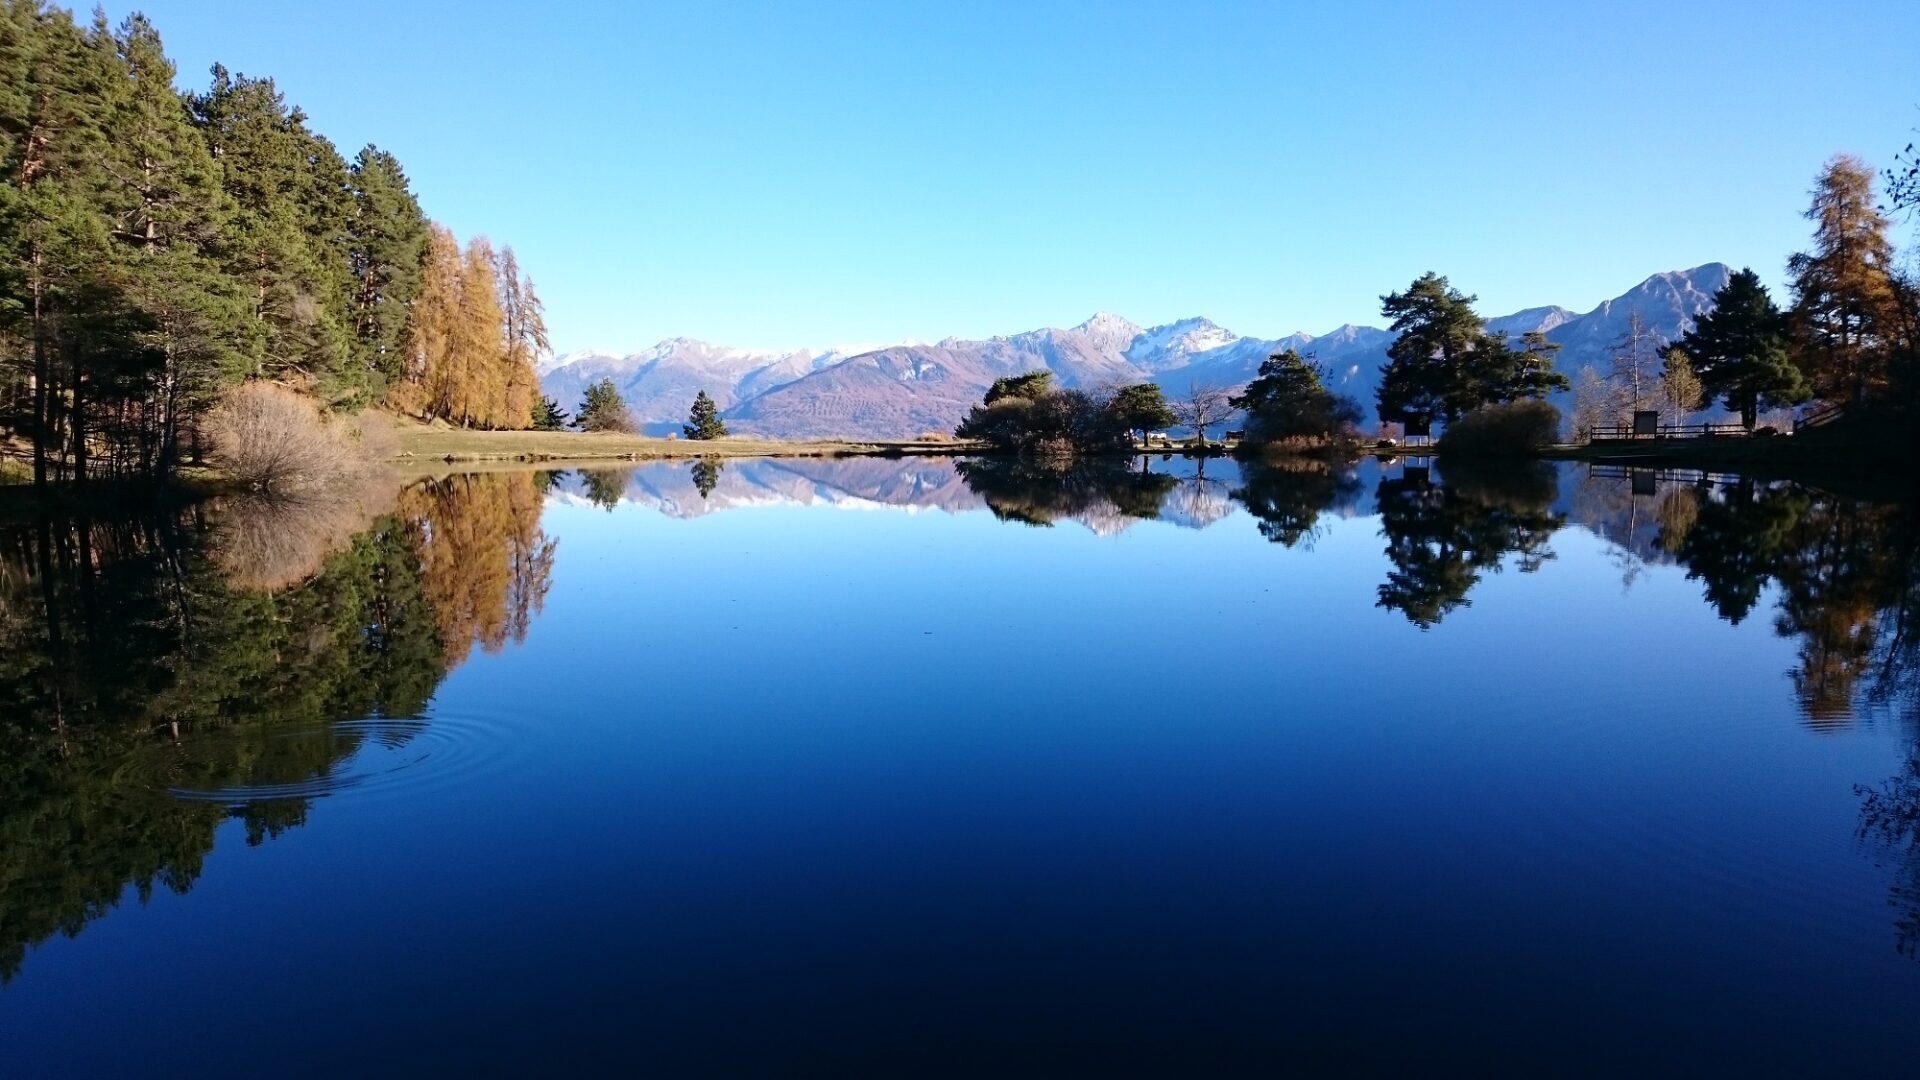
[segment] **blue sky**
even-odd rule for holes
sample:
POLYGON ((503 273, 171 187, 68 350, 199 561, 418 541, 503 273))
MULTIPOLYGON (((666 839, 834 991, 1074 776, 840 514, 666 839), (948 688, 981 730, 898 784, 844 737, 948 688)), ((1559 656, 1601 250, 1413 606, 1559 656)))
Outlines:
POLYGON ((144 4, 191 87, 212 62, 273 78, 347 154, 372 141, 400 155, 429 213, 459 231, 513 244, 540 285, 556 348, 638 348, 675 334, 760 347, 973 337, 1076 322, 1102 308, 1151 324, 1197 313, 1261 336, 1378 320, 1377 296, 1433 268, 1480 297, 1488 315, 1553 302, 1583 310, 1656 272, 1717 260, 1753 266, 1771 283, 1805 238, 1804 195, 1823 160, 1845 150, 1883 166, 1920 123, 1920 4, 1719 3, 1562 4, 998 3, 474 3, 157 0, 144 4))

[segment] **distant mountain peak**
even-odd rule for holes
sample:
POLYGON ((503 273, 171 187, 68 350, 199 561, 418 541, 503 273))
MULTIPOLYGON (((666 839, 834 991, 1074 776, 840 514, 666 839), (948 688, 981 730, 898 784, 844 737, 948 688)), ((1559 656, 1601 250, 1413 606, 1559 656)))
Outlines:
POLYGON ((1101 309, 1073 329, 1088 332, 1095 332, 1111 330, 1130 330, 1136 333, 1141 329, 1136 324, 1122 316, 1101 309))
MULTIPOLYGON (((1070 329, 1044 328, 984 339, 945 338, 933 346, 910 341, 883 347, 845 345, 829 349, 755 350, 715 346, 689 337, 671 338, 630 356, 594 348, 545 359, 540 364, 543 392, 570 402, 594 379, 613 377, 641 422, 665 430, 675 430, 695 392, 709 391, 740 431, 784 437, 910 437, 924 432, 949 430, 997 377, 1029 370, 1050 369, 1063 386, 1101 386, 1152 379, 1173 391, 1192 384, 1243 386, 1268 354, 1292 347, 1311 353, 1327 368, 1332 387, 1370 405, 1392 334, 1379 328, 1348 323, 1319 336, 1302 332, 1275 339, 1240 336, 1199 315, 1148 328, 1104 309, 1070 329)), ((1487 319, 1488 330, 1517 338, 1528 331, 1541 331, 1562 348, 1556 362, 1567 375, 1606 362, 1631 317, 1638 315, 1656 336, 1670 341, 1691 327, 1732 273, 1724 263, 1653 274, 1631 289, 1583 314, 1552 304, 1487 319)))

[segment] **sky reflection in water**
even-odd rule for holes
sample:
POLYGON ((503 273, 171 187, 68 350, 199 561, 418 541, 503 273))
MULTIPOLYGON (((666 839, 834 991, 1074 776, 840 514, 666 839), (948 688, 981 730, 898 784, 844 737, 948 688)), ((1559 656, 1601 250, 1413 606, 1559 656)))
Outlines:
POLYGON ((1773 484, 1594 476, 1583 466, 1509 470, 1156 462, 1052 477, 1000 463, 854 459, 664 463, 615 472, 447 477, 368 504, 306 579, 233 538, 262 535, 208 520, 9 533, 4 587, 11 778, 0 814, 0 909, 13 976, 0 992, 0 1033, 23 1073, 105 1073, 172 1047, 199 1072, 639 1062, 674 1072, 783 1068, 1220 1067, 1235 1065, 1810 1068, 1903 1063, 1919 993, 1914 699, 1915 512, 1773 484))

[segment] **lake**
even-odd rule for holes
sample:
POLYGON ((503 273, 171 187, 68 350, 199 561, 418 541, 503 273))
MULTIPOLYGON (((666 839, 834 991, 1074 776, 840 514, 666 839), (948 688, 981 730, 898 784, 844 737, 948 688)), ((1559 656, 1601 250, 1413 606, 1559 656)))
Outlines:
POLYGON ((0 538, 0 1075, 309 1074, 626 1066, 684 1074, 1387 1070, 1815 1072, 1913 1068, 1920 1000, 1920 514, 1915 507, 1728 475, 1551 467, 1153 461, 1050 473, 1005 462, 856 458, 667 462, 601 472, 500 471, 419 479, 318 506, 227 500, 133 518, 14 521, 0 538))

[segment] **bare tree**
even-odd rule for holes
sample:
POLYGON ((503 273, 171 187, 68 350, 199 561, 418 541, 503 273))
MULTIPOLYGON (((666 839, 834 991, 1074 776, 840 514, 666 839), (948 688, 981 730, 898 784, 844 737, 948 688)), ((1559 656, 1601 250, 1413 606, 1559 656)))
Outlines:
POLYGON ((1202 445, 1206 442, 1206 432, 1209 427, 1224 425, 1240 411, 1230 404, 1231 391, 1225 387, 1208 382, 1190 381, 1185 394, 1168 402, 1181 426, 1192 428, 1202 445))
POLYGON ((1659 375, 1658 356, 1662 341, 1647 325, 1638 311, 1630 313, 1627 329, 1613 347, 1612 368, 1612 382, 1620 389, 1626 400, 1625 411, 1629 412, 1643 408, 1654 396, 1654 385, 1659 375))

